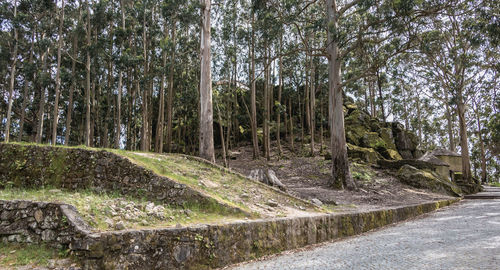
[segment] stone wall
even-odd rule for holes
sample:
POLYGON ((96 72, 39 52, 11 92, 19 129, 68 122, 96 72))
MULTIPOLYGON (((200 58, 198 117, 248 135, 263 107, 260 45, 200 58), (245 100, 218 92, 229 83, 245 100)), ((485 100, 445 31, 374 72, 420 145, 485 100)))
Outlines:
POLYGON ((74 207, 69 205, 63 204, 39 202, 25 201, 18 200, 14 201, 8 201, 0 200, 0 241, 5 242, 32 243, 38 243, 43 242, 51 246, 59 248, 63 247, 67 247, 74 241, 83 239, 93 229, 81 219, 74 207))
POLYGON ((313 217, 283 218, 268 220, 246 221, 220 225, 208 225, 186 228, 175 228, 133 231, 109 232, 94 235, 83 240, 79 247, 72 247, 84 259, 84 263, 88 268, 117 269, 212 269, 288 250, 358 234, 377 228, 418 216, 448 205, 459 200, 451 200, 426 204, 353 214, 332 214, 313 217))
POLYGON ((458 201, 457 199, 438 202, 352 214, 328 214, 312 217, 284 218, 236 222, 218 225, 205 225, 192 227, 106 232, 94 232, 79 216, 73 207, 63 204, 22 201, 0 201, 0 237, 2 241, 39 243, 44 242, 56 247, 68 247, 75 256, 80 259, 85 269, 208 269, 220 267, 292 249, 354 235, 424 214, 458 201))
MULTIPOLYGON (((207 205, 212 204, 223 204, 187 186, 166 177, 159 176, 153 172, 136 165, 126 158, 117 155, 103 150, 97 151, 84 149, 12 144, 6 144, 0 143, 0 188, 8 185, 25 188, 37 188, 41 186, 47 186, 72 190, 85 189, 92 189, 98 191, 110 191, 140 197, 145 197, 151 200, 158 200, 168 204, 182 204, 188 201, 207 205)), ((228 211, 241 212, 240 209, 224 205, 228 211)))

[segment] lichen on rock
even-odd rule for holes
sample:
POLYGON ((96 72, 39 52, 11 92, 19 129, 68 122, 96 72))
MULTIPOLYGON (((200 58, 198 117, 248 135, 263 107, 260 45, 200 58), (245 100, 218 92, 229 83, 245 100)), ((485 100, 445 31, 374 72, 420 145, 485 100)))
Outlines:
POLYGON ((397 175, 401 182, 409 185, 413 187, 420 188, 428 190, 435 192, 447 194, 453 196, 461 196, 462 192, 460 188, 454 183, 448 180, 443 179, 439 177, 438 173, 428 170, 418 169, 410 165, 403 165, 399 170, 397 175))

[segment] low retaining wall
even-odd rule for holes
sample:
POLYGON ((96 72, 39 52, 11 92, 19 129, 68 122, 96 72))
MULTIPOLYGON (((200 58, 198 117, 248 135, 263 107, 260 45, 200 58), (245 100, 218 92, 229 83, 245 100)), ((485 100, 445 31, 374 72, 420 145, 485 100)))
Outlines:
MULTIPOLYGON (((55 215, 64 215, 73 233, 68 247, 81 259, 84 266, 89 269, 207 269, 220 267, 283 251, 354 235, 424 214, 460 201, 457 199, 360 213, 344 214, 327 214, 313 217, 283 218, 263 220, 244 221, 219 225, 206 225, 193 227, 140 230, 132 230, 113 232, 92 233, 77 215, 69 215, 60 209, 66 209, 70 206, 59 205, 60 212, 54 211, 55 215)), ((10 235, 8 231, 4 231, 5 225, 0 226, 0 234, 4 239, 24 241, 28 238, 10 236, 23 234, 22 225, 27 229, 29 222, 18 222, 15 217, 6 221, 17 223, 19 230, 10 235)), ((36 203, 31 203, 32 209, 27 212, 32 213, 37 208, 36 203)), ((33 237, 32 241, 44 241, 43 237, 33 237)), ((2 203, 0 207, 6 207, 7 203, 2 203)), ((35 216, 27 214, 29 220, 35 216)), ((0 208, 3 217, 5 210, 0 208)), ((20 216, 17 214, 7 214, 11 216, 20 216)), ((16 208, 8 211, 16 212, 16 208)))
POLYGON ((25 201, 8 201, 0 200, 0 241, 5 242, 36 243, 44 242, 50 246, 59 248, 68 247, 71 243, 85 238, 93 229, 83 221, 77 211, 73 206, 65 204, 25 201))
POLYGON ((8 144, 0 143, 0 188, 8 185, 23 188, 37 188, 41 186, 48 186, 72 190, 91 189, 99 191, 105 190, 140 197, 146 197, 150 200, 158 200, 168 204, 176 204, 181 205, 187 202, 197 202, 203 205, 218 204, 223 206, 229 211, 237 213, 243 212, 241 209, 227 205, 207 196, 196 190, 166 177, 160 176, 151 171, 137 165, 126 158, 103 150, 98 151, 76 148, 68 148, 32 145, 8 144))

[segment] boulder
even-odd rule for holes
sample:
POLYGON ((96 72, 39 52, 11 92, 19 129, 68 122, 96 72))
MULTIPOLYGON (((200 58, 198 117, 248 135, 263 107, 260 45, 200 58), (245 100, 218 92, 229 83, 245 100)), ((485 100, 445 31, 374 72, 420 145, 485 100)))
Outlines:
POLYGON ((418 143, 418 139, 416 135, 409 131, 404 129, 403 125, 399 123, 393 123, 392 126, 393 135, 396 147, 399 152, 403 158, 408 159, 415 158, 414 154, 413 152, 417 150, 418 143))
POLYGON ((380 159, 382 160, 378 160, 377 164, 381 167, 387 169, 395 169, 397 170, 406 165, 407 165, 420 169, 426 170, 430 170, 434 171, 435 169, 435 165, 430 162, 421 160, 407 159, 397 160, 393 161, 387 160, 380 159))
POLYGON ((381 156, 372 148, 365 148, 356 146, 348 143, 347 145, 348 151, 348 156, 353 159, 358 159, 365 162, 369 163, 376 164, 379 159, 381 159, 381 156))
POLYGON ((345 129, 346 131, 346 141, 349 143, 356 145, 361 145, 363 136, 365 134, 368 132, 368 129, 362 125, 358 123, 346 123, 345 129))
POLYGON ((437 173, 431 171, 418 169, 412 166, 408 165, 404 165, 399 169, 398 173, 398 177, 402 183, 409 185, 413 187, 425 189, 435 192, 449 195, 458 197, 462 195, 461 189, 454 183, 448 180, 441 179, 437 173))
POLYGON ((386 145, 386 144, 379 136, 377 132, 368 132, 364 134, 362 138, 362 146, 364 147, 377 149, 380 148, 387 148, 386 145))
POLYGON ((392 129, 384 127, 379 129, 378 133, 381 139, 385 142, 388 149, 392 149, 395 150, 397 149, 395 144, 393 135, 392 130, 392 129))
POLYGON ((250 172, 249 178, 263 183, 272 186, 276 187, 283 191, 286 191, 286 188, 284 184, 279 180, 274 171, 269 169, 265 170, 261 169, 255 169, 250 172))

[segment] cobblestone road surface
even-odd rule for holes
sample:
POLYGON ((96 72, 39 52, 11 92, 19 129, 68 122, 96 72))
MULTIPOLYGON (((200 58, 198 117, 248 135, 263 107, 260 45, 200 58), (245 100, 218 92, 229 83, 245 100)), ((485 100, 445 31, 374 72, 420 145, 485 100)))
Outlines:
POLYGON ((400 269, 404 270, 415 269, 441 269, 445 270, 454 269, 500 269, 500 200, 466 200, 444 209, 439 210, 422 218, 341 241, 326 244, 309 250, 282 255, 266 260, 238 266, 233 269, 337 269, 400 269))

